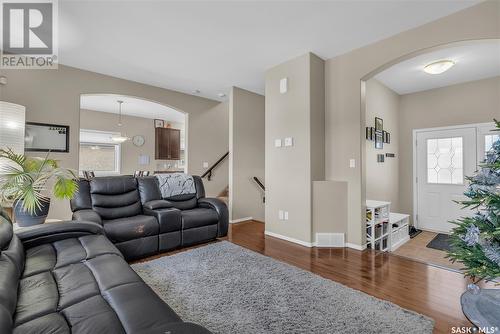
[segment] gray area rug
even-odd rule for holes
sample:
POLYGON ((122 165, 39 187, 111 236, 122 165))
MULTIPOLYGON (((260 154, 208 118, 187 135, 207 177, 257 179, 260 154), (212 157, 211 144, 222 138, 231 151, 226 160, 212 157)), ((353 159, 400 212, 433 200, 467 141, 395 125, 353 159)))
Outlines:
POLYGON ((159 258, 148 262, 131 265, 141 278, 178 313, 183 320, 197 323, 216 333, 375 333, 379 334, 392 333, 432 333, 434 321, 427 317, 404 309, 392 303, 384 301, 311 273, 243 248, 228 242, 223 241, 170 256, 159 258))

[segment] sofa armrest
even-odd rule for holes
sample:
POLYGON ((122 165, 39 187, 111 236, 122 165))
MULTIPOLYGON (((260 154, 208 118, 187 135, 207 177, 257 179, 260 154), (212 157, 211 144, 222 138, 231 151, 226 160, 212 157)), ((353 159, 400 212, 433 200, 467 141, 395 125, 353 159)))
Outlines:
POLYGON ((49 243, 70 238, 75 238, 87 235, 103 234, 102 228, 100 225, 90 222, 67 221, 67 222, 45 224, 24 228, 16 233, 22 242, 25 248, 31 248, 45 243, 49 243))
POLYGON ((154 210, 149 209, 145 207, 143 211, 145 215, 151 216, 155 217, 158 222, 160 230, 160 234, 168 232, 180 231, 182 227, 181 212, 179 209, 173 208, 169 208, 154 210))
POLYGON ((153 200, 146 202, 143 205, 144 210, 145 209, 154 210, 168 208, 172 208, 173 206, 174 205, 170 202, 165 200, 153 200))
POLYGON ((72 219, 77 221, 92 222, 98 224, 102 226, 102 220, 99 214, 96 212, 90 209, 83 209, 85 210, 80 210, 73 212, 72 219))
POLYGON ((222 201, 216 198, 200 198, 198 201, 198 206, 204 208, 209 208, 215 210, 217 213, 219 218, 218 227, 218 232, 217 236, 222 237, 226 236, 228 231, 229 217, 228 209, 226 204, 222 201))

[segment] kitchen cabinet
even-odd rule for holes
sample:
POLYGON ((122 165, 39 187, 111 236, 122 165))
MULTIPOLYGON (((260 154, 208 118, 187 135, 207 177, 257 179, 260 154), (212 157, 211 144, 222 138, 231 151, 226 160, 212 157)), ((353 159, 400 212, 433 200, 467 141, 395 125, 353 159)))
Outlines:
POLYGON ((180 160, 180 129, 164 128, 155 128, 155 160, 180 160))

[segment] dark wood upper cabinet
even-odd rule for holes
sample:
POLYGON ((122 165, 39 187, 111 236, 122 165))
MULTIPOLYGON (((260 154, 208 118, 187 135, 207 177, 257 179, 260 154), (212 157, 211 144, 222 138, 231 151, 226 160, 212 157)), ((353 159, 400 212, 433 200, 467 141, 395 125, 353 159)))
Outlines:
POLYGON ((176 129, 170 129, 169 134, 169 141, 170 153, 169 151, 172 160, 178 160, 181 158, 180 155, 180 130, 176 129))
POLYGON ((180 160, 180 129, 164 128, 155 128, 155 159, 160 160, 180 160))

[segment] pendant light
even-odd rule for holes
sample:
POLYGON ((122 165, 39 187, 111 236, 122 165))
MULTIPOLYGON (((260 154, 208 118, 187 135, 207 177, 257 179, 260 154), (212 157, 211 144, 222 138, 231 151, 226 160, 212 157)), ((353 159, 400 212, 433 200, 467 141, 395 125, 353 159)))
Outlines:
MULTIPOLYGON (((117 125, 120 127, 123 125, 122 120, 122 104, 125 102, 121 100, 117 100, 117 102, 119 106, 119 110, 118 123, 117 125)), ((111 138, 112 140, 119 143, 122 143, 130 139, 129 137, 123 136, 120 134, 121 135, 113 136, 111 138)))
POLYGON ((122 100, 118 100, 117 102, 119 105, 119 111, 118 126, 121 127, 122 125, 122 106, 123 102, 122 100))

